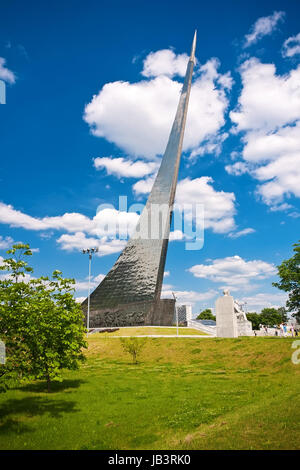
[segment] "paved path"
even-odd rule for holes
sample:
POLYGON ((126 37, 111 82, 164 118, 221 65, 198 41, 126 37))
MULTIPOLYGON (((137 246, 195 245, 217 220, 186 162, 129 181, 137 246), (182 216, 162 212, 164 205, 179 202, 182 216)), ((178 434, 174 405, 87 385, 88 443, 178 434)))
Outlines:
POLYGON ((115 335, 110 335, 109 338, 120 338, 136 337, 143 338, 147 337, 156 338, 212 338, 215 336, 205 335, 160 335, 115 335))

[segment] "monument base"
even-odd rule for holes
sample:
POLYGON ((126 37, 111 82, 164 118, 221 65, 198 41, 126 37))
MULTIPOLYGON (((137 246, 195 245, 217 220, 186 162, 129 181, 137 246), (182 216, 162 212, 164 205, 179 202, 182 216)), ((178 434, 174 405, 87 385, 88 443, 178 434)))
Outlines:
MULTIPOLYGON (((175 305, 175 299, 161 299, 156 301, 137 302, 119 305, 115 307, 98 309, 90 311, 90 319, 89 324, 90 328, 110 327, 139 326, 155 325, 158 326, 171 326, 173 320, 175 305)), ((86 305, 83 306, 85 317, 86 317, 87 310, 86 305)))
POLYGON ((232 338, 238 337, 238 332, 237 319, 234 308, 234 301, 233 297, 229 295, 229 291, 224 289, 224 296, 217 299, 216 302, 216 317, 217 337, 232 338))
POLYGON ((237 320, 238 334, 238 336, 253 336, 252 324, 251 322, 244 319, 245 318, 239 318, 238 316, 237 320))

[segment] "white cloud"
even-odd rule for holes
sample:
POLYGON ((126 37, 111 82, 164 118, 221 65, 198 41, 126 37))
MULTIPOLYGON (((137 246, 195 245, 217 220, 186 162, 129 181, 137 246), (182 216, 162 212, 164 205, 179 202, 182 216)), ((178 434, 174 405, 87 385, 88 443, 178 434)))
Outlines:
POLYGON ((287 297, 287 293, 259 293, 251 296, 245 296, 237 300, 243 303, 246 303, 246 307, 248 312, 255 311, 258 313, 264 308, 271 307, 278 308, 286 305, 287 297))
POLYGON ((212 281, 212 282, 221 283, 243 289, 250 287, 250 281, 254 280, 255 281, 267 278, 276 274, 276 269, 274 265, 260 260, 247 261, 237 255, 230 257, 222 258, 213 260, 210 264, 203 264, 195 265, 188 269, 195 277, 208 279, 212 281))
POLYGON ((1 79, 9 83, 14 84, 16 80, 15 74, 5 66, 6 60, 2 57, 0 57, 0 79, 1 79))
POLYGON ((271 207, 270 210, 273 212, 280 211, 284 211, 290 209, 294 208, 293 207, 292 205, 285 203, 281 203, 283 204, 280 204, 276 206, 276 205, 271 207))
POLYGON ((292 217, 293 218, 298 218, 300 217, 300 213, 296 211, 293 212, 288 214, 288 216, 292 217))
POLYGON ((76 297, 75 300, 77 303, 81 303, 87 298, 85 297, 76 297))
MULTIPOLYGON (((266 203, 271 206, 279 203, 282 201, 284 194, 288 196, 292 194, 297 197, 300 197, 300 188, 299 184, 300 178, 300 148, 298 153, 292 154, 286 154, 276 160, 258 168, 255 172, 255 177, 261 181, 268 181, 258 187, 258 192, 266 203)), ((282 207, 286 209, 286 205, 282 207)))
POLYGON ((5 249, 10 248, 13 243, 13 239, 10 237, 9 236, 5 237, 5 238, 0 235, 0 249, 5 249))
POLYGON ((175 289, 171 290, 167 288, 167 289, 164 288, 169 286, 163 286, 162 294, 161 297, 164 298, 173 298, 172 293, 173 291, 175 295, 178 302, 183 303, 188 303, 193 304, 196 302, 208 300, 214 298, 218 293, 219 292, 211 288, 210 290, 205 292, 189 291, 190 290, 184 291, 176 291, 175 289))
POLYGON ((136 161, 132 161, 128 159, 121 157, 117 158, 107 157, 99 157, 94 159, 94 168, 99 169, 105 168, 108 175, 114 175, 118 177, 141 178, 148 175, 153 173, 158 167, 158 162, 145 162, 140 160, 136 161))
POLYGON ((99 275, 98 273, 98 275, 94 277, 95 282, 99 283, 104 279, 105 275, 100 273, 99 275))
MULTIPOLYGON (((212 185, 213 179, 207 176, 194 179, 186 178, 178 182, 177 186, 175 202, 175 207, 182 208, 184 207, 186 215, 191 207, 202 204, 204 208, 204 219, 205 228, 210 228, 217 233, 225 233, 235 228, 234 216, 235 212, 235 197, 234 193, 215 190, 212 185)), ((149 193, 155 179, 151 177, 145 180, 141 180, 133 185, 133 189, 136 195, 149 193)), ((176 240, 183 239, 183 235, 180 230, 176 230, 170 234, 170 240, 176 240)))
POLYGON ((242 141, 244 145, 242 153, 243 162, 239 161, 232 165, 226 165, 226 171, 237 175, 248 172, 260 182, 257 192, 265 203, 271 207, 286 209, 283 199, 292 195, 299 197, 300 193, 299 183, 300 175, 300 66, 284 75, 277 75, 274 64, 263 64, 258 60, 253 58, 245 62, 240 70, 242 78, 243 86, 236 110, 230 113, 230 117, 235 124, 237 131, 245 131, 242 141))
POLYGON ((98 248, 98 253, 95 254, 98 256, 103 256, 108 255, 119 252, 124 248, 126 244, 126 240, 112 239, 108 239, 107 237, 99 238, 88 237, 82 232, 77 232, 74 234, 64 234, 60 236, 57 242, 63 250, 68 251, 79 251, 83 249, 92 248, 98 248))
MULTIPOLYGON (((248 161, 248 162, 275 161, 279 158, 285 155, 291 155, 299 152, 300 148, 300 120, 293 125, 283 127, 273 132, 260 134, 256 132, 247 133, 243 155, 244 159, 248 161)), ((298 116, 300 119, 300 108, 298 111, 298 116)), ((299 86, 299 94, 300 92, 300 84, 299 86)), ((299 80, 300 78, 300 72, 299 74, 299 80)), ((299 107, 300 105, 300 99, 299 101, 299 107)))
POLYGON ((180 206, 187 205, 203 204, 204 210, 204 220, 205 228, 210 228, 217 233, 225 233, 234 229, 235 227, 234 217, 235 211, 235 197, 234 193, 215 190, 212 185, 213 179, 209 177, 203 177, 199 178, 193 179, 186 178, 178 183, 176 195, 176 204, 179 204, 180 206))
POLYGON ((131 212, 119 211, 113 208, 106 208, 99 210, 95 216, 91 218, 79 213, 66 213, 60 216, 37 218, 32 217, 20 211, 14 209, 13 206, 0 203, 0 223, 8 224, 13 227, 19 227, 31 230, 45 230, 49 229, 64 230, 71 232, 86 232, 92 235, 105 236, 114 235, 116 231, 116 227, 120 227, 120 234, 130 233, 136 226, 138 219, 138 214, 131 212))
POLYGON ((170 243, 172 241, 174 241, 184 240, 185 237, 182 231, 180 230, 175 230, 171 232, 170 231, 169 239, 170 243))
POLYGON ((201 157, 205 155, 206 154, 213 154, 216 156, 220 155, 220 154, 222 150, 222 145, 224 141, 228 136, 229 134, 224 132, 223 134, 220 134, 216 136, 212 136, 201 144, 199 147, 194 149, 191 153, 189 158, 192 160, 196 157, 200 156, 201 157))
POLYGON ((156 52, 151 52, 146 58, 143 63, 143 68, 142 75, 146 77, 156 77, 162 75, 166 75, 170 77, 177 75, 184 76, 186 72, 187 65, 189 58, 186 54, 180 54, 176 55, 172 50, 168 49, 164 49, 156 52))
POLYGON ((98 247, 99 251, 98 255, 101 256, 107 255, 121 251, 124 247, 126 243, 125 238, 133 232, 139 218, 139 214, 132 212, 119 211, 112 208, 106 208, 99 210, 93 218, 89 218, 79 213, 67 213, 61 216, 39 218, 35 218, 16 210, 10 205, 0 203, 0 223, 6 223, 13 227, 18 227, 30 230, 45 230, 49 229, 64 230, 68 232, 60 236, 57 242, 62 249, 67 251, 80 250, 85 248, 98 247), (120 236, 125 239, 112 239, 116 236, 120 236), (91 235, 87 238, 86 234, 91 235))
POLYGON ((290 207, 285 203, 280 204, 285 196, 293 195, 300 198, 300 189, 299 185, 300 175, 300 119, 293 125, 287 125, 272 133, 271 132, 261 135, 255 132, 249 132, 245 138, 245 144, 243 154, 243 158, 249 162, 252 167, 251 172, 252 176, 262 183, 258 186, 257 191, 265 203, 276 208, 273 210, 285 210, 290 207))
MULTIPOLYGON (((77 281, 76 279, 75 288, 76 292, 83 291, 88 291, 89 287, 89 283, 88 280, 82 281, 77 281)), ((91 279, 90 286, 91 291, 95 289, 104 278, 106 276, 103 274, 99 274, 91 279)), ((83 297, 82 299, 84 300, 85 298, 83 297)))
MULTIPOLYGON (((90 126, 93 134, 107 139, 134 156, 142 155, 147 158, 151 158, 164 152, 177 107, 182 84, 165 75, 161 75, 152 79, 133 83, 119 81, 106 84, 85 108, 84 119, 90 126)), ((217 136, 219 129, 225 124, 224 115, 228 106, 227 90, 232 86, 232 79, 228 73, 223 75, 218 72, 219 61, 213 58, 199 68, 199 74, 192 85, 183 149, 190 150, 198 148, 204 140, 217 136)))
POLYGON ((279 22, 283 20, 285 13, 282 11, 274 11, 272 15, 264 17, 259 18, 254 24, 251 28, 250 33, 245 36, 245 42, 244 47, 248 47, 255 43, 263 37, 272 33, 277 27, 279 22))
POLYGON ((296 55, 300 54, 300 33, 297 34, 297 35, 290 37, 286 40, 284 42, 282 49, 282 53, 283 57, 292 57, 296 55))
POLYGON ((225 168, 226 172, 232 175, 239 176, 248 172, 249 170, 249 169, 246 163, 239 161, 231 165, 226 165, 225 168))
POLYGON ((146 179, 137 181, 132 187, 133 191, 134 191, 135 195, 144 195, 150 193, 151 190, 154 182, 155 178, 154 176, 151 176, 147 178, 146 179))
POLYGON ((235 239, 255 232, 255 229, 251 228, 246 228, 240 231, 229 233, 229 237, 235 239))
MULTIPOLYGON (((176 191, 175 204, 184 209, 186 215, 191 207, 202 204, 204 208, 204 222, 205 228, 210 228, 217 233, 225 233, 235 228, 234 216, 235 212, 235 197, 234 193, 215 190, 212 185, 213 179, 206 176, 194 179, 186 178, 178 182, 176 191)), ((147 194, 151 190, 154 180, 153 176, 145 180, 141 180, 133 185, 133 189, 136 195, 143 194, 147 194)), ((183 235, 180 230, 176 230, 170 234, 170 240, 179 240, 183 239, 183 235)))
POLYGON ((164 273, 164 277, 169 277, 170 275, 170 271, 165 271, 164 273))
POLYGON ((300 118, 300 66, 284 75, 277 75, 275 65, 273 64, 264 64, 255 58, 251 58, 244 63, 240 68, 243 87, 238 102, 238 109, 230 112, 231 119, 236 125, 238 130, 263 131, 268 132, 286 124, 300 118))

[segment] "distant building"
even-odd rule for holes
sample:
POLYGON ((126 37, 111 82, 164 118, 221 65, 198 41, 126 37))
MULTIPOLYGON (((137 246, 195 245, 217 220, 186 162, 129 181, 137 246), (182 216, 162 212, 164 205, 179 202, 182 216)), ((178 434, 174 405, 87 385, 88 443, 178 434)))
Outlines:
MULTIPOLYGON (((178 323, 186 323, 190 320, 192 319, 192 306, 190 305, 180 305, 176 306, 176 311, 178 315, 178 323)), ((174 314, 174 318, 173 320, 175 324, 177 320, 176 318, 176 314, 174 314)))

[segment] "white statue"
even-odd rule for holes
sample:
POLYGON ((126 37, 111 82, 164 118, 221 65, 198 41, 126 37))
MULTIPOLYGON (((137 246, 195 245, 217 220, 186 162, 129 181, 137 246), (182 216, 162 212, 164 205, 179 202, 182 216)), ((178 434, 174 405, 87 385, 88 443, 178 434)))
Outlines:
POLYGON ((252 324, 247 319, 246 314, 242 308, 242 305, 237 302, 230 294, 230 290, 225 288, 223 292, 224 296, 217 299, 216 304, 216 314, 217 336, 220 337, 228 337, 249 336, 253 336, 252 328, 252 324))

